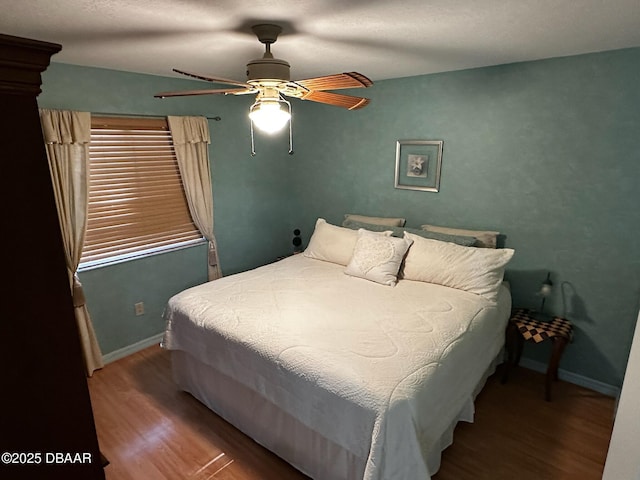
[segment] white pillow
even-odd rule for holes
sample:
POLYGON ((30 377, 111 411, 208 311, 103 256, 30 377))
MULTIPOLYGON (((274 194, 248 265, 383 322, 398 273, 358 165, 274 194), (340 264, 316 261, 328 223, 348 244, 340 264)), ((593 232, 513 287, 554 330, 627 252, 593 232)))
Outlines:
POLYGON ((352 257, 344 273, 353 276, 373 281, 385 285, 394 286, 397 282, 397 275, 404 257, 413 242, 411 239, 383 236, 376 232, 373 232, 360 228, 357 232, 357 240, 352 257))
POLYGON ((354 214, 344 214, 345 221, 354 221, 378 225, 401 227, 403 227, 406 221, 404 218, 386 217, 378 217, 366 216, 354 214))
POLYGON ((425 224, 427 225, 421 225, 421 229, 428 231, 446 234, 455 235, 475 237, 477 242, 474 246, 482 248, 491 248, 495 249, 497 245, 497 237, 500 232, 492 231, 483 231, 445 227, 431 225, 425 224))
MULTIPOLYGON (((326 222, 323 218, 319 218, 316 222, 314 231, 307 247, 302 254, 307 257, 339 264, 346 266, 351 259, 357 239, 357 231, 355 230, 330 224, 326 222)), ((392 232, 376 232, 377 235, 388 236, 392 232)))
POLYGON ((510 261, 514 254, 514 249, 491 249, 461 246, 456 244, 423 238, 409 233, 404 233, 406 237, 414 242, 406 255, 403 272, 403 278, 442 285, 470 292, 484 297, 492 301, 496 301, 499 288, 503 280, 505 266, 510 261))

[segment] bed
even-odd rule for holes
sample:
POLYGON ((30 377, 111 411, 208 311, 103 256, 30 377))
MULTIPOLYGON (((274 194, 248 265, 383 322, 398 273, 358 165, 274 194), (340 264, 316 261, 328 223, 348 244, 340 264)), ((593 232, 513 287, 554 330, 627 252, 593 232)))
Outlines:
MULTIPOLYGON (((511 296, 501 277, 507 261, 496 262, 494 253, 488 268, 477 257, 484 250, 406 234, 392 285, 348 272, 363 237, 372 242, 398 242, 385 232, 339 231, 319 219, 306 253, 191 288, 171 297, 165 312, 167 328, 161 345, 171 351, 173 374, 177 384, 239 429, 315 480, 428 480, 439 468, 441 452, 451 443, 455 424, 460 420, 473 421, 474 399, 492 372, 504 343, 504 331, 511 307, 511 296), (492 288, 487 295, 422 279, 426 266, 434 267, 432 257, 425 264, 424 248, 464 249, 474 260, 466 263, 472 269, 456 281, 493 269, 492 288), (330 243, 317 241, 321 227, 333 229, 330 243), (338 252, 343 258, 318 258, 338 252)), ((451 257, 435 255, 451 267, 451 257)), ((513 252, 505 249, 498 256, 511 258, 513 252)))

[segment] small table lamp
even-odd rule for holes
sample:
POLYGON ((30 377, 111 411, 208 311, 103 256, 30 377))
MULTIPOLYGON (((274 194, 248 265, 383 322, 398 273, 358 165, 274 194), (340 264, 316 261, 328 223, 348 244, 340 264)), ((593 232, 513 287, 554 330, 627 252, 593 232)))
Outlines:
POLYGON ((538 293, 538 296, 542 297, 540 311, 541 314, 544 314, 544 307, 546 299, 552 292, 553 287, 553 283, 550 278, 551 273, 548 271, 547 277, 542 284, 540 289, 538 293))

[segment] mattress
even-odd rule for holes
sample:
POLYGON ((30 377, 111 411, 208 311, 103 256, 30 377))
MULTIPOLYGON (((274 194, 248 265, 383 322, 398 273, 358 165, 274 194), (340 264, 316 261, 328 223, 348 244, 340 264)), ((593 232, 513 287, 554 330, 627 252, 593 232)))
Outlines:
MULTIPOLYGON (((472 401, 476 388, 504 343, 504 330, 512 303, 507 288, 501 289, 497 303, 468 292, 422 282, 402 280, 393 288, 343 274, 344 266, 296 255, 266 266, 185 290, 170 299, 165 314, 167 325, 162 345, 165 349, 182 351, 258 396, 362 462, 361 475, 365 480, 430 478, 428 457, 441 450, 442 436, 472 401)), ((305 465, 295 465, 304 471, 305 465)))

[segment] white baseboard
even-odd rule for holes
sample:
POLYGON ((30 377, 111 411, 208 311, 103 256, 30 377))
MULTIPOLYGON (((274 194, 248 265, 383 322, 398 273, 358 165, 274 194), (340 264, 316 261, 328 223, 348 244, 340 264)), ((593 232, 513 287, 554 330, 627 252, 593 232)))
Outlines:
MULTIPOLYGON (((611 397, 618 398, 620 394, 621 389, 617 387, 577 374, 562 369, 558 369, 558 379, 581 386, 595 391, 611 397)), ((547 369, 547 364, 537 361, 522 357, 519 364, 521 366, 541 373, 545 373, 547 369)))
POLYGON ((142 340, 133 344, 103 355, 103 362, 105 365, 113 362, 151 346, 160 343, 164 334, 163 332, 142 340))

